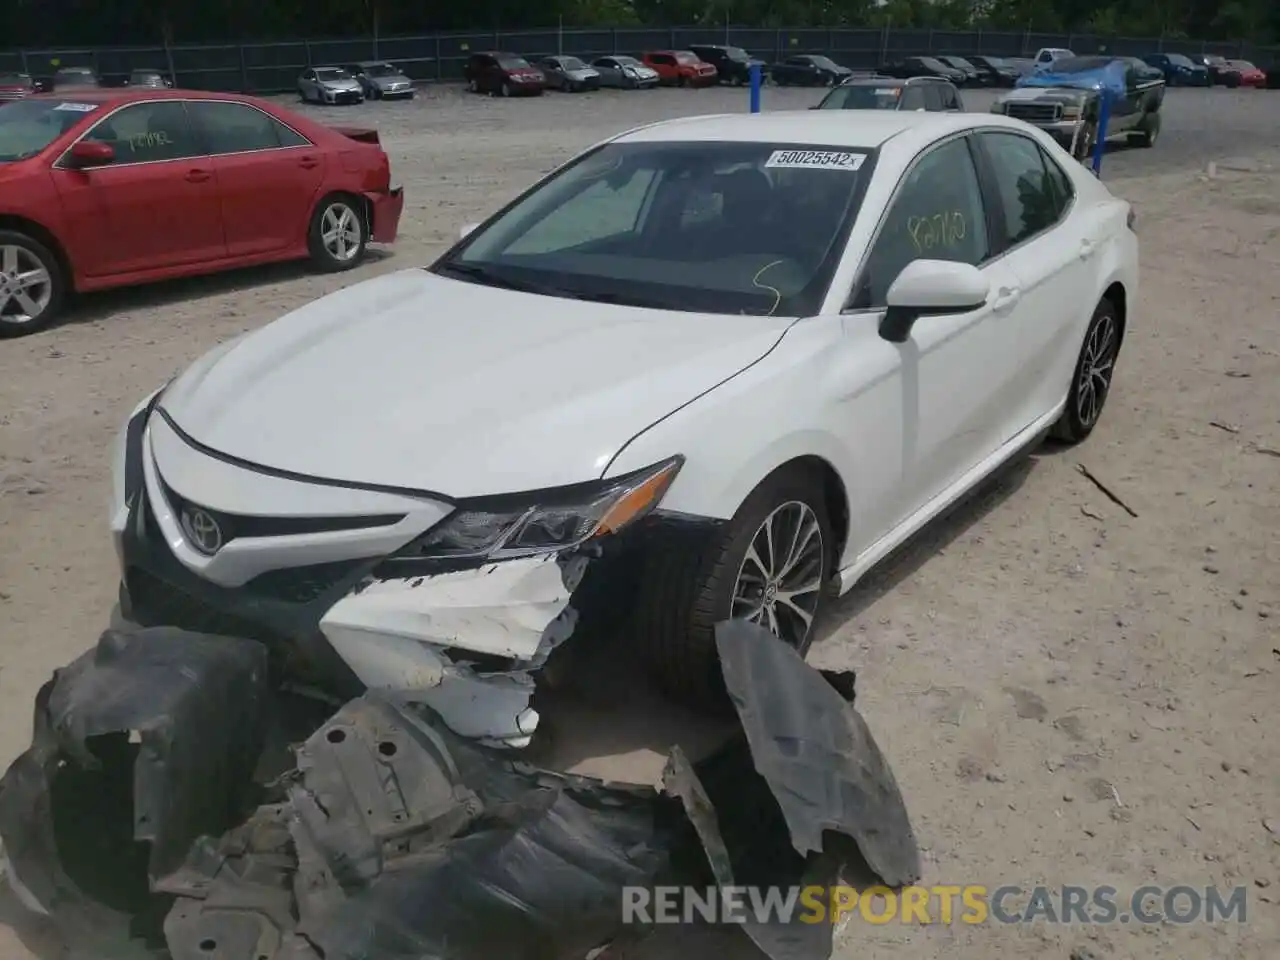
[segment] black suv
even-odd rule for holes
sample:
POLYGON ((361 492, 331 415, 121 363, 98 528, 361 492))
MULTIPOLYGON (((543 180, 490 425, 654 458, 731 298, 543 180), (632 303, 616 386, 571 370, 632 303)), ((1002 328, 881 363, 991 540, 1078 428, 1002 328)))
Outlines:
POLYGON ((750 81, 750 69, 753 64, 758 64, 763 72, 767 66, 765 62, 752 57, 744 50, 738 47, 717 45, 691 45, 687 49, 696 55, 699 59, 716 67, 720 83, 730 83, 736 86, 750 81))
POLYGON ((949 81, 931 77, 920 77, 903 79, 878 76, 851 78, 830 91, 819 104, 810 109, 873 110, 895 110, 939 112, 964 112, 965 108, 956 87, 949 81))

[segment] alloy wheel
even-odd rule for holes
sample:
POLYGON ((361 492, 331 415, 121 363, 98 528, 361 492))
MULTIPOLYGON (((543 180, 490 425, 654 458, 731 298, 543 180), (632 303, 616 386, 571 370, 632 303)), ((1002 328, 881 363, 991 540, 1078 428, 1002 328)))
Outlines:
POLYGON ((337 262, 344 263, 351 260, 359 253, 362 236, 362 228, 359 217, 352 207, 342 202, 334 202, 325 209, 321 221, 321 239, 327 253, 337 262))
POLYGON ((1087 428, 1092 427, 1099 417, 1111 385, 1118 342, 1115 320, 1109 313, 1102 313, 1091 328, 1084 345, 1079 368, 1079 379, 1076 393, 1077 415, 1081 425, 1087 428))
POLYGON ((759 624, 790 645, 803 650, 821 597, 825 565, 825 546, 819 520, 812 508, 800 501, 789 501, 775 508, 763 521, 752 538, 737 575, 732 598, 731 617, 759 624))
POLYGON ((24 325, 36 322, 49 306, 53 298, 54 288, 53 279, 48 268, 33 252, 24 247, 15 245, 0 246, 0 322, 15 325, 24 325))

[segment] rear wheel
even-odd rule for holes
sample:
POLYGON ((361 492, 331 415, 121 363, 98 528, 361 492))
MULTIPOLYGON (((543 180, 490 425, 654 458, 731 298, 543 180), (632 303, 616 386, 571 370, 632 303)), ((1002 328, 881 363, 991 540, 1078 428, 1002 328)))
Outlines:
POLYGON ((1052 429, 1053 438, 1070 444, 1079 443, 1089 436, 1099 420, 1112 383, 1115 364, 1120 347, 1121 328, 1116 306, 1104 298, 1096 308, 1085 336, 1073 375, 1066 408, 1052 429))
POLYGON ((756 488, 733 517, 710 541, 700 532, 689 543, 649 554, 642 577, 636 620, 638 636, 655 679, 668 694, 694 707, 711 705, 723 695, 714 634, 715 624, 728 619, 747 619, 759 624, 804 654, 814 638, 814 627, 826 602, 826 585, 832 564, 834 540, 821 477, 811 469, 790 466, 772 475, 756 488))
POLYGON ((1224 85, 1229 89, 1235 89, 1241 87, 1241 75, 1234 73, 1230 73, 1225 76, 1224 85))
POLYGON ((323 272, 338 272, 353 268, 364 260, 368 237, 360 202, 348 195, 333 195, 322 201, 314 212, 309 233, 309 248, 312 261, 323 272))
POLYGON ((478 94, 480 91, 479 83, 477 79, 473 78, 468 83, 468 91, 474 94, 478 94))
POLYGON ((0 338, 12 338, 34 333, 48 326, 59 313, 67 293, 67 279, 58 260, 48 248, 30 236, 14 231, 0 230, 0 338))

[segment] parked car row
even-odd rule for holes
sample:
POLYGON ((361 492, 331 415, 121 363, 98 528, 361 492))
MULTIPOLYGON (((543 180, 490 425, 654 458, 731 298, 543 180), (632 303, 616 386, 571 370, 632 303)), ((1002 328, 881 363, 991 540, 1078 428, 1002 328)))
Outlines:
POLYGON ((59 69, 51 78, 37 78, 26 72, 0 72, 0 102, 22 99, 32 94, 80 89, 94 89, 106 86, 164 89, 173 87, 173 82, 161 71, 153 69, 137 69, 113 83, 105 83, 91 67, 69 67, 59 69))

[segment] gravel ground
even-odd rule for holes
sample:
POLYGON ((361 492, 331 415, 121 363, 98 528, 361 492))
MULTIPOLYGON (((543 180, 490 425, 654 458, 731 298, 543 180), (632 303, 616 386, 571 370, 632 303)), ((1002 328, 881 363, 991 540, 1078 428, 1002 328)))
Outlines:
MULTIPOLYGON (((1162 137, 1154 150, 1115 150, 1103 171, 1115 191, 1137 204, 1145 284, 1107 414, 1095 436, 1078 451, 1036 453, 888 564, 845 599, 814 659, 859 670, 861 705, 895 768, 926 852, 926 883, 1111 885, 1126 894, 1143 883, 1248 886, 1248 923, 1081 926, 851 925, 842 936, 839 956, 998 960, 1029 957, 1273 960, 1280 952, 1280 749, 1275 730, 1280 654, 1280 243, 1280 97, 1262 91, 1172 91, 1162 137), (1250 170, 1201 174, 1206 162, 1250 156, 1250 170), (1081 463, 1132 509, 1126 512, 1079 472, 1081 463)), ((519 102, 474 97, 440 86, 411 103, 331 110, 325 116, 378 125, 409 196, 399 244, 348 277, 314 277, 301 267, 282 267, 89 297, 65 324, 44 334, 0 344, 0 699, 0 758, 6 761, 28 744, 32 695, 51 672, 94 641, 114 598, 116 571, 105 529, 109 442, 134 401, 215 343, 360 278, 424 261, 472 222, 579 148, 625 127, 669 116, 745 108, 743 91, 603 93, 519 102)), ((818 92, 767 90, 768 108, 808 106, 818 92)), ((0 958, 29 956, 20 941, 0 929, 0 958)), ((972 108, 986 108, 986 96, 967 94, 972 108)))

